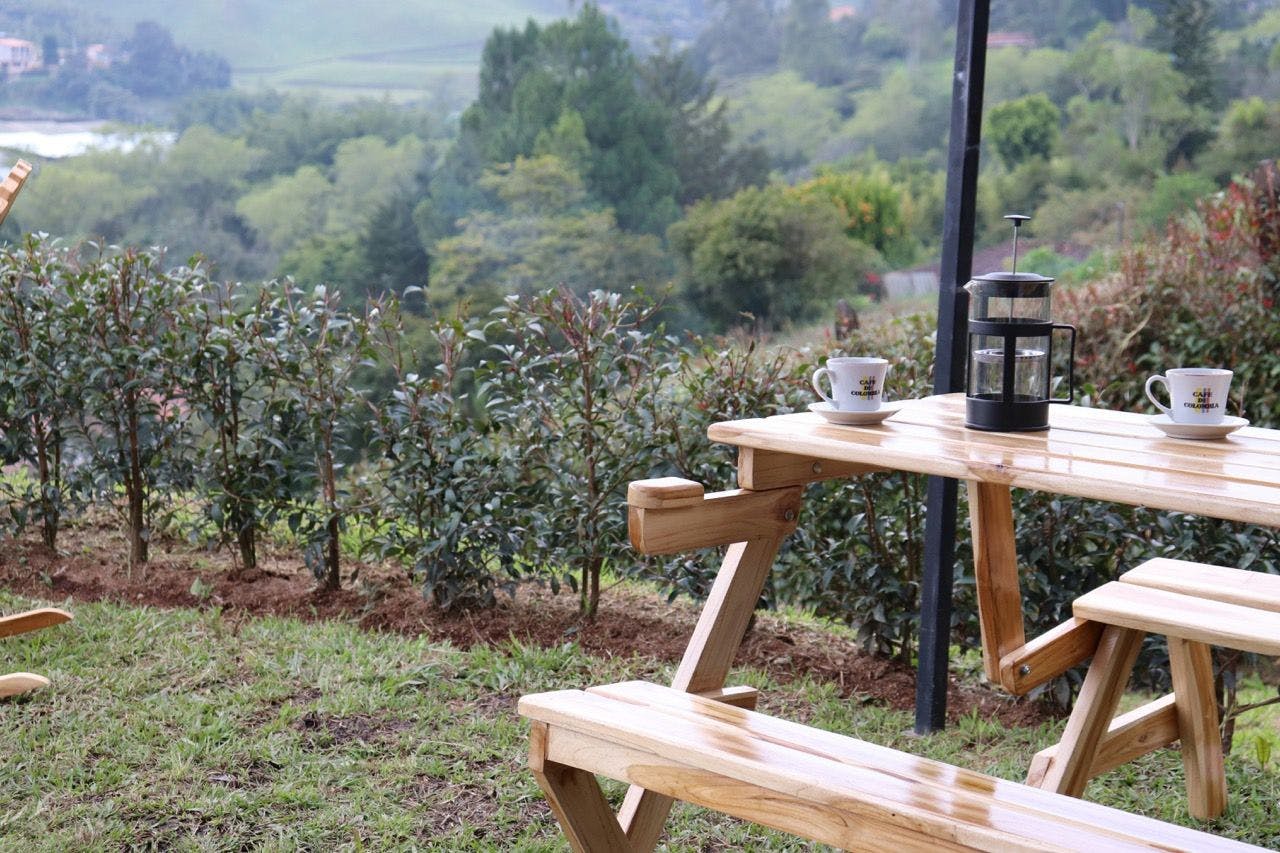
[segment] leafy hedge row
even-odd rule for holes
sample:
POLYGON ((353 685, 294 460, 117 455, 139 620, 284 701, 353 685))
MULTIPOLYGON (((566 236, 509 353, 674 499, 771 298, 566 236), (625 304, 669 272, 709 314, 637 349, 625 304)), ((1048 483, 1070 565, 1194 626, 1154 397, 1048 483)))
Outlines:
MULTIPOLYGON (((485 318, 433 321, 416 348, 394 303, 372 303, 360 316, 341 311, 335 294, 276 282, 252 289, 213 282, 199 263, 167 269, 154 251, 72 251, 34 237, 0 254, 0 427, 5 455, 26 473, 4 477, 2 498, 13 529, 37 524, 51 546, 62 518, 92 500, 123 508, 134 560, 144 560, 150 532, 169 515, 252 566, 258 536, 280 523, 289 526, 319 578, 336 587, 343 542, 358 541, 365 555, 399 560, 440 606, 485 605, 504 584, 532 575, 577 589, 585 612, 595 611, 602 571, 653 578, 677 594, 705 595, 720 557, 711 553, 660 561, 636 557, 625 536, 624 486, 636 478, 677 474, 719 489, 733 485, 734 453, 705 439, 712 421, 798 410, 812 400, 807 377, 831 346, 796 352, 733 339, 675 338, 657 322, 662 308, 640 295, 548 293, 507 303, 485 318)), ((1271 309, 1276 287, 1277 218, 1254 188, 1234 188, 1171 231, 1172 249, 1136 248, 1122 260, 1119 277, 1059 296, 1057 312, 1081 325, 1081 372, 1092 400, 1112 407, 1135 408, 1147 368, 1206 361, 1235 366, 1255 421, 1267 423, 1280 403, 1280 320, 1271 309)), ((799 531, 786 542, 766 595, 856 625, 867 647, 908 659, 913 655, 924 514, 924 478, 902 473, 810 486, 799 531)), ((1015 505, 1029 635, 1066 619, 1072 598, 1151 556, 1183 557, 1278 572, 1280 553, 1275 530, 1019 490, 1015 505)), ((890 358, 889 396, 918 397, 932 392, 933 321, 912 316, 857 332, 842 350, 890 358)), ((960 643, 977 644, 967 519, 961 518, 954 631, 960 643)))

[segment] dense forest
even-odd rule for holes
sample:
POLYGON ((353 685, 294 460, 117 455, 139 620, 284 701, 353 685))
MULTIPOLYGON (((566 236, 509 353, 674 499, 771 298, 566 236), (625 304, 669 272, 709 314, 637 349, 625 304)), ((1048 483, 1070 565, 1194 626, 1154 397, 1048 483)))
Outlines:
MULTIPOLYGON (((223 277, 251 281, 280 276, 338 287, 353 305, 381 292, 411 293, 423 311, 483 313, 509 295, 563 285, 580 294, 590 289, 667 291, 685 327, 716 330, 745 325, 764 331, 828 317, 836 300, 875 297, 883 273, 931 262, 940 234, 955 11, 946 1, 717 0, 688 5, 666 34, 658 25, 667 4, 634 1, 577 7, 570 18, 495 29, 484 44, 476 96, 460 115, 385 99, 340 103, 274 91, 233 88, 229 63, 197 45, 181 45, 158 23, 139 23, 119 38, 117 64, 99 69, 73 59, 0 87, 0 107, 58 109, 65 115, 149 121, 175 134, 174 141, 42 162, 3 233, 43 231, 64 239, 165 246, 174 260, 201 253, 223 277)), ((1108 247, 1150 231, 1280 149, 1280 3, 1213 0, 1040 0, 993 4, 987 75, 979 235, 984 244, 1002 239, 1001 213, 1030 213, 1038 268, 1054 276, 1105 265, 1108 247)), ((75 41, 75 20, 47 18, 46 53, 75 41)))

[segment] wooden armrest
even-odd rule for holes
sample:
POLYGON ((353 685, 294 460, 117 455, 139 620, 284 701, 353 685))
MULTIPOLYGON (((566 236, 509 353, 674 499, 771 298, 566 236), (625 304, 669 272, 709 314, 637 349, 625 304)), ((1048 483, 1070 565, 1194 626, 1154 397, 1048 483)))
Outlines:
POLYGON ((0 618, 0 637, 10 636, 28 632, 69 621, 73 618, 71 614, 58 608, 42 608, 0 618))
POLYGON ((18 695, 49 686, 50 682, 47 678, 33 673, 18 672, 0 676, 0 698, 4 698, 18 695))
POLYGON ((31 163, 19 159, 8 175, 0 185, 0 223, 3 222, 22 188, 32 169, 31 163))
POLYGON ((628 485, 627 503, 630 507, 652 509, 672 508, 695 505, 701 502, 704 496, 704 487, 697 482, 677 477, 665 477, 634 481, 628 485))

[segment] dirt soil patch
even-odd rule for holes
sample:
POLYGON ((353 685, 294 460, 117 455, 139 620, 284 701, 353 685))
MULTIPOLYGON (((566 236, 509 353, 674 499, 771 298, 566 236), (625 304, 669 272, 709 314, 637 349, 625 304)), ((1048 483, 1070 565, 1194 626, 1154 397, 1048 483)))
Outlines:
MULTIPOLYGON (((33 535, 7 541, 0 555, 0 585, 20 594, 51 600, 109 601, 163 607, 220 608, 227 619, 264 615, 352 621, 363 628, 448 641, 459 647, 503 644, 513 639, 549 647, 573 640, 592 653, 609 656, 646 656, 667 664, 679 661, 699 613, 697 605, 684 601, 668 603, 662 597, 629 587, 616 587, 603 594, 598 618, 586 623, 578 616, 576 596, 566 591, 557 596, 538 584, 523 584, 513 599, 503 595, 493 609, 445 614, 428 604, 402 571, 368 564, 349 564, 354 580, 344 577, 345 590, 321 592, 301 561, 285 553, 267 556, 257 571, 234 573, 227 559, 174 542, 157 542, 149 565, 127 572, 124 544, 106 525, 87 524, 65 533, 63 542, 77 542, 75 553, 53 553, 33 535)), ((841 695, 879 701, 903 711, 914 706, 915 672, 904 664, 863 653, 853 641, 813 627, 791 625, 768 613, 758 613, 735 662, 761 669, 784 683, 802 674, 837 684, 841 695)), ((987 686, 963 684, 953 677, 948 690, 948 720, 974 713, 1012 725, 1036 725, 1057 713, 1046 703, 1017 699, 987 686)))

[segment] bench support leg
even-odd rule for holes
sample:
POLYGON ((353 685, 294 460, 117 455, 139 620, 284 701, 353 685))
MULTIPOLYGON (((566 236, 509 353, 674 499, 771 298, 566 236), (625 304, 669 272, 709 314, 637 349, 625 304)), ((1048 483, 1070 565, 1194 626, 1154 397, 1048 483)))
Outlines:
MULTIPOLYGON (((1145 705, 1113 719, 1095 754, 1093 764, 1088 773, 1089 778, 1094 778, 1160 748, 1176 742, 1179 736, 1174 694, 1170 693, 1145 705)), ((1054 745, 1038 752, 1033 759, 1025 784, 1035 787, 1043 787, 1044 777, 1059 751, 1059 745, 1054 745)))
POLYGON ((1103 633, 1057 751, 1039 787, 1080 798, 1089 779, 1098 748, 1112 720, 1140 648, 1143 632, 1114 626, 1107 626, 1103 633))
POLYGON ((548 725, 534 721, 531 734, 530 767, 535 777, 573 850, 577 853, 632 853, 635 849, 626 838, 595 777, 589 772, 546 759, 548 725))
POLYGON ((1199 820, 1213 819, 1222 814, 1226 805, 1226 784, 1210 648, 1205 644, 1168 636, 1168 646, 1178 723, 1179 736, 1187 786, 1189 813, 1199 820))
MULTIPOLYGON (((722 687, 782 542, 782 537, 733 544, 730 546, 672 684, 673 688, 689 692, 702 692, 722 687)), ((618 818, 636 849, 649 850, 656 846, 673 802, 671 798, 632 785, 628 791, 618 818)))

